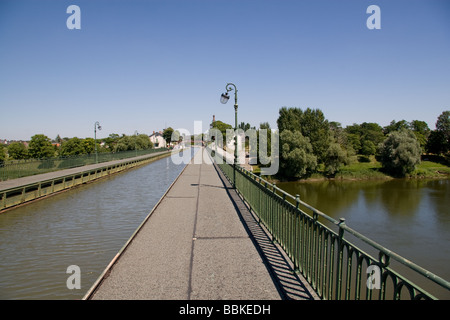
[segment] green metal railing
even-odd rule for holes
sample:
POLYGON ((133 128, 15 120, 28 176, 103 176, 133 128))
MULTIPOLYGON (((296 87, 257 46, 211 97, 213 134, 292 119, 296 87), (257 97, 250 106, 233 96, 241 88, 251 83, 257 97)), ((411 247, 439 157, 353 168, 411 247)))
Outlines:
MULTIPOLYGON (((44 173, 88 165, 96 163, 96 159, 95 154, 65 157, 42 159, 12 160, 0 164, 0 181, 44 173)), ((117 160, 120 160, 167 150, 166 148, 158 148, 160 149, 133 150, 114 153, 98 153, 98 158, 97 162, 100 163, 117 160)))
MULTIPOLYGON (((372 300, 437 299, 435 295, 428 292, 395 271, 393 265, 415 281, 419 278, 421 283, 432 283, 448 300, 450 288, 450 283, 373 241, 347 226, 344 219, 335 220, 299 199, 298 195, 294 197, 258 176, 237 165, 235 186, 238 192, 271 235, 273 240, 278 242, 291 260, 295 270, 303 275, 321 299, 352 300, 367 299, 372 300), (349 241, 347 237, 353 237, 368 248, 364 251, 349 241), (338 229, 333 232, 332 227, 338 229)), ((218 166, 233 185, 233 166, 220 159, 218 166)), ((214 154, 216 161, 220 155, 214 154)))

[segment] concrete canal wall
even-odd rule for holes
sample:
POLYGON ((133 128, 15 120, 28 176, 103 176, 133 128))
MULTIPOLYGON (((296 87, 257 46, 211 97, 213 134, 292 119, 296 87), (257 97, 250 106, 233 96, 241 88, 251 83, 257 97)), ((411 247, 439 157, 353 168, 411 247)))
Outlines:
POLYGON ((141 166, 165 157, 170 156, 171 151, 164 151, 147 155, 97 164, 68 169, 37 175, 31 176, 0 182, 0 213, 19 205, 21 205, 68 190, 74 187, 100 179, 122 171, 141 166))

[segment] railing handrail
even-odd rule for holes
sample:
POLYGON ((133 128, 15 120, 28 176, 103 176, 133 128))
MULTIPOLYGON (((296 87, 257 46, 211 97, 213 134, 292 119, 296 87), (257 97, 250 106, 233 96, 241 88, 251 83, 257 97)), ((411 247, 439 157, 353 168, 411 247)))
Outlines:
MULTIPOLYGON (((288 193, 268 181, 238 165, 235 169, 242 171, 244 176, 251 177, 255 182, 259 180, 260 184, 265 186, 268 190, 275 191, 281 194, 281 198, 286 202, 286 198, 290 198, 298 204, 310 210, 314 213, 337 226, 342 230, 351 234, 360 240, 366 243, 385 255, 388 259, 392 258, 398 262, 413 270, 432 281, 450 291, 450 282, 409 260, 394 252, 388 249, 371 239, 363 235, 345 224, 345 219, 337 220, 331 217, 303 201, 299 198, 288 193)), ((291 205, 293 203, 287 202, 291 205)))

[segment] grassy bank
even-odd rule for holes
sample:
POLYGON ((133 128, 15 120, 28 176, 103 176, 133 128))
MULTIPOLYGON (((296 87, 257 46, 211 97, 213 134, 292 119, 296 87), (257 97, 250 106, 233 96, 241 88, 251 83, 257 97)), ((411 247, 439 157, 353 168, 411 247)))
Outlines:
MULTIPOLYGON (((365 180, 388 179, 397 178, 390 175, 383 170, 381 163, 377 161, 374 157, 370 157, 370 162, 356 162, 342 167, 336 175, 332 177, 328 176, 324 173, 323 166, 319 167, 318 171, 307 178, 301 180, 312 181, 332 179, 339 180, 365 180)), ((419 179, 432 178, 450 178, 450 167, 446 165, 431 161, 422 161, 412 173, 408 174, 405 178, 419 179)), ((265 177, 270 181, 276 182, 280 180, 275 177, 265 177)), ((259 168, 254 166, 254 173, 258 174, 260 172, 259 168)))

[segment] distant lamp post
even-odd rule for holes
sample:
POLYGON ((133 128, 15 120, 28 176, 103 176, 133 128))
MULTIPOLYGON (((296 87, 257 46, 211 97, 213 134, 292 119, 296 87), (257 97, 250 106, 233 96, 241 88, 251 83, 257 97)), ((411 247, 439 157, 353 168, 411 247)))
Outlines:
POLYGON ((94 138, 95 154, 95 160, 97 164, 98 162, 98 157, 97 148, 96 133, 97 129, 100 130, 102 129, 98 121, 96 121, 94 125, 94 138))
POLYGON ((135 152, 137 158, 137 139, 138 133, 137 129, 134 133, 135 137, 135 152))
POLYGON ((234 131, 235 129, 234 142, 234 153, 233 174, 233 188, 236 188, 236 177, 237 155, 237 114, 238 108, 237 97, 237 93, 238 91, 236 87, 233 83, 227 83, 226 88, 226 93, 221 94, 220 102, 225 105, 228 101, 230 97, 227 93, 234 89, 235 97, 235 102, 234 106, 235 112, 235 124, 234 131))

